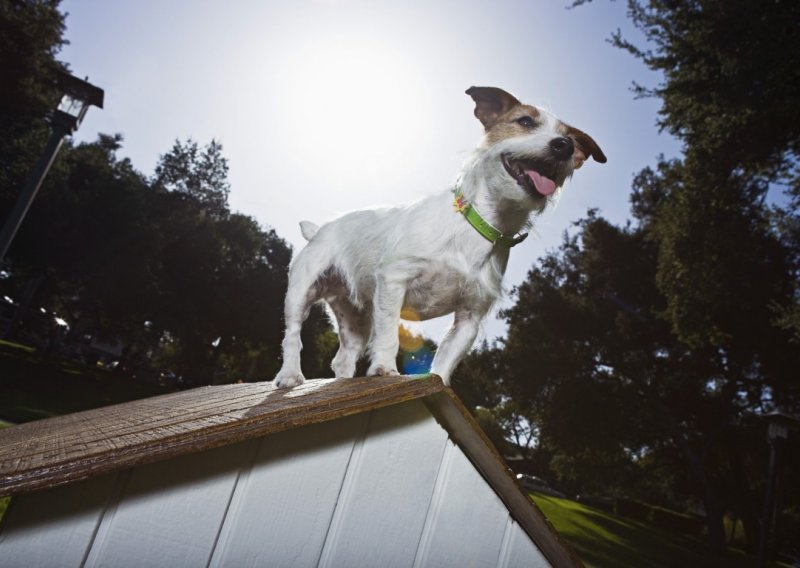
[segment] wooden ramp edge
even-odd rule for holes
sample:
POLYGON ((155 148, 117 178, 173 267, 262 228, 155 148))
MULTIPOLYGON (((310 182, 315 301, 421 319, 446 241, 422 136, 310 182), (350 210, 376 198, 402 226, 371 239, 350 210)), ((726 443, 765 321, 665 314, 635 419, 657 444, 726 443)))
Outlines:
POLYGON ((512 516, 537 545, 550 563, 556 567, 581 567, 585 566, 569 545, 554 528, 528 494, 520 485, 515 475, 474 418, 450 388, 446 388, 427 397, 423 400, 437 420, 448 432, 450 437, 460 448, 493 489, 510 512, 512 516))
POLYGON ((0 496, 54 487, 110 472, 204 450, 298 427, 332 420, 417 399, 421 400, 490 485, 520 526, 534 541, 551 564, 558 567, 584 566, 568 545, 550 524, 525 491, 521 489, 512 471, 454 392, 435 375, 427 375, 342 379, 314 379, 292 389, 278 389, 268 382, 203 387, 23 424, 0 431, 0 496))
POLYGON ((278 389, 270 382, 209 386, 22 424, 0 431, 0 496, 52 487, 113 471, 233 443, 276 432, 335 419, 419 398, 442 391, 446 388, 437 375, 378 377, 341 380, 326 379, 310 380, 292 389, 278 389))

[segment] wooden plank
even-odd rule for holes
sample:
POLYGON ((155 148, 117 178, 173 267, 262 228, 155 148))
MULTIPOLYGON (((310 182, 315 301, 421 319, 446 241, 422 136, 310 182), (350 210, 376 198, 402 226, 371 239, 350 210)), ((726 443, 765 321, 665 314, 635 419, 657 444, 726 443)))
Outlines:
POLYGON ((133 468, 115 502, 110 503, 98 528, 97 535, 85 563, 86 567, 135 565, 139 567, 182 567, 205 566, 208 562, 237 481, 238 474, 247 457, 252 455, 256 440, 133 468))
POLYGON ((509 519, 503 546, 498 564, 498 568, 548 568, 550 565, 535 544, 513 519, 509 519))
POLYGON ((57 485, 124 468, 236 442, 266 434, 363 412, 440 392, 445 388, 436 375, 408 377, 379 377, 343 380, 312 380, 292 390, 277 389, 270 383, 227 385, 201 388, 24 424, 0 431, 0 496, 57 485))
POLYGON ((438 490, 431 508, 423 537, 420 542, 414 566, 443 568, 453 566, 495 568, 499 559, 509 512, 492 489, 475 469, 460 449, 451 442, 440 475, 442 482, 436 485, 438 490))
POLYGON ((550 524, 528 495, 519 485, 513 473, 476 422, 451 389, 447 388, 424 399, 425 403, 437 419, 449 433, 451 438, 463 450, 475 467, 489 483, 522 528, 533 540, 551 565, 558 567, 583 567, 582 562, 550 524))
POLYGON ((0 525, 0 568, 17 568, 26 566, 46 568, 60 568, 64 566, 81 566, 86 556, 100 522, 105 507, 112 493, 118 474, 110 474, 91 481, 85 481, 58 488, 15 496, 0 525))
POLYGON ((330 423, 311 425, 263 438, 251 468, 245 471, 238 485, 210 563, 211 568, 230 566, 245 567, 275 566, 288 567, 317 566, 355 441, 363 436, 368 414, 344 418, 330 423))
POLYGON ((351 461, 319 564, 322 568, 346 566, 410 567, 422 532, 438 471, 447 440, 447 433, 434 419, 427 408, 420 401, 411 401, 404 404, 378 410, 372 412, 366 436, 362 444, 358 445, 351 461))

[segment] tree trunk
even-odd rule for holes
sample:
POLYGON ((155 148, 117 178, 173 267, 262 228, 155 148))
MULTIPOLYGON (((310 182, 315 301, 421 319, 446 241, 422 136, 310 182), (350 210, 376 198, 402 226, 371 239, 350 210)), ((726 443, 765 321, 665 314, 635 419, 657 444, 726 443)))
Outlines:
POLYGON ((716 498, 716 494, 708 485, 705 489, 704 502, 704 506, 706 510, 706 520, 708 529, 709 543, 714 551, 721 552, 725 551, 727 547, 725 537, 723 516, 725 515, 723 509, 716 498))
POLYGON ((693 451, 682 431, 665 406, 659 401, 654 400, 655 406, 659 411, 660 416, 668 431, 672 433, 672 437, 679 448, 689 466, 689 470, 697 483, 706 514, 709 542, 713 550, 723 553, 727 548, 723 521, 724 511, 714 489, 709 481, 703 461, 697 453, 693 451))

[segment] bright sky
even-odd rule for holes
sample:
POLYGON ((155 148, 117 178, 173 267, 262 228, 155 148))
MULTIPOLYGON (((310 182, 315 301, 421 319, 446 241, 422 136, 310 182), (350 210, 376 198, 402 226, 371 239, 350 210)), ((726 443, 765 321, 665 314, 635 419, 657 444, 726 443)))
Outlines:
MULTIPOLYGON (((566 10, 570 0, 415 0, 375 1, 348 0, 264 1, 139 0, 130 3, 101 0, 64 0, 62 10, 68 12, 66 37, 70 42, 58 56, 78 75, 105 90, 105 110, 91 109, 76 136, 78 140, 93 140, 98 133, 122 133, 126 139, 120 156, 129 156, 137 169, 151 175, 160 154, 169 150, 175 139, 192 138, 204 145, 214 138, 221 142, 230 165, 231 207, 272 227, 297 249, 304 244, 297 223, 303 219, 321 223, 354 209, 412 202, 430 193, 447 190, 483 132, 465 90, 472 85, 501 87, 528 103, 546 106, 564 120, 592 135, 609 158, 604 166, 589 161, 566 186, 558 206, 537 218, 536 235, 513 249, 505 281, 508 289, 521 282, 536 259, 559 244, 563 233, 591 207, 619 224, 628 218, 628 199, 632 176, 662 153, 669 157, 679 155, 679 143, 655 128, 658 100, 634 100, 629 88, 633 80, 651 86, 660 80, 639 62, 605 41, 617 27, 633 40, 640 37, 628 22, 623 3, 599 0, 578 9, 566 10)), ((438 343, 451 318, 425 323, 422 330, 438 343)), ((506 325, 492 316, 485 326, 484 337, 504 335, 506 325)))

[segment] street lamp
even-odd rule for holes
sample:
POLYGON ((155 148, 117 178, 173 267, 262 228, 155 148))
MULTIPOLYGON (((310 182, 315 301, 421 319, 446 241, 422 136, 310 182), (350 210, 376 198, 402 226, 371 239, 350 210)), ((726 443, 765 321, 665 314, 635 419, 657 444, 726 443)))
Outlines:
POLYGON ((763 568, 766 563, 767 550, 773 515, 775 494, 775 480, 778 469, 778 446, 788 438, 789 430, 794 428, 800 420, 792 415, 779 412, 773 412, 762 416, 767 422, 767 437, 770 448, 770 454, 768 470, 767 484, 764 501, 763 515, 758 554, 758 567, 763 568))
POLYGON ((19 196, 0 233, 0 262, 5 256, 7 251, 56 156, 65 136, 72 134, 79 126, 90 106, 103 107, 104 90, 60 70, 57 73, 57 84, 61 97, 58 107, 50 115, 51 135, 25 186, 19 196))

